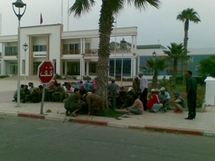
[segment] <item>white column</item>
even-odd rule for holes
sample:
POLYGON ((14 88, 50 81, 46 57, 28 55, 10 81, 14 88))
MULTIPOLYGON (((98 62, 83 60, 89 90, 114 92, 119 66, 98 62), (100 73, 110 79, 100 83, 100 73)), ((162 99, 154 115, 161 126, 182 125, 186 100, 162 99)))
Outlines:
POLYGON ((89 75, 89 61, 86 61, 86 75, 90 76, 89 75))
POLYGON ((132 55, 131 60, 131 66, 130 73, 130 77, 133 78, 134 73, 133 72, 135 67, 134 66, 134 60, 132 59, 134 59, 132 55))
POLYGON ((85 70, 85 62, 84 58, 85 54, 85 39, 83 37, 82 42, 82 54, 83 62, 82 66, 83 68, 82 69, 83 75, 86 75, 85 70))
MULTIPOLYGON (((1 75, 4 75, 9 74, 5 72, 5 61, 6 60, 2 59, 1 64, 1 75)), ((5 45, 6 44, 2 43, 2 58, 6 57, 5 56, 5 45)))
POLYGON ((64 70, 65 71, 64 75, 67 75, 67 61, 63 62, 65 63, 64 70))
POLYGON ((137 73, 139 72, 139 57, 138 57, 136 52, 137 50, 137 43, 136 45, 137 41, 137 36, 133 36, 132 38, 133 42, 133 58, 134 58, 133 62, 134 60, 133 64, 134 62, 133 66, 134 64, 133 72, 134 76, 133 74, 133 78, 136 74, 137 73), (137 63, 138 60, 138 65, 136 65, 137 63))
POLYGON ((81 65, 83 60, 82 59, 81 57, 80 59, 80 79, 83 80, 83 79, 82 66, 83 65, 81 65))
POLYGON ((133 71, 133 75, 132 79, 136 74, 136 54, 133 59, 133 68, 134 66, 133 71))
POLYGON ((80 42, 80 79, 83 80, 83 59, 82 55, 83 51, 83 40, 81 37, 80 42))

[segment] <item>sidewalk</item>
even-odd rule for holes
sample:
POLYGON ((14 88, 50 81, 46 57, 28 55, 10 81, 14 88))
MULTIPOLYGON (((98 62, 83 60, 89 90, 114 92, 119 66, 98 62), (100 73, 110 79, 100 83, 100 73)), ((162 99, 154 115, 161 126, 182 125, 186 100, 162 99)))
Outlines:
MULTIPOLYGON (((16 80, 7 80, 7 82, 3 78, 0 82, 1 89, 0 94, 0 116, 15 116, 35 118, 42 119, 50 120, 63 121, 61 122, 69 121, 88 124, 108 126, 114 127, 131 128, 151 130, 169 132, 181 133, 194 135, 209 136, 215 136, 215 106, 206 107, 205 112, 197 112, 196 119, 192 120, 186 120, 183 118, 187 117, 187 110, 182 114, 176 114, 171 110, 169 110, 165 113, 160 112, 156 113, 144 112, 144 115, 128 115, 128 117, 120 117, 119 119, 103 117, 94 116, 80 115, 77 117, 65 116, 65 111, 63 103, 49 102, 44 102, 43 111, 44 114, 40 115, 41 103, 20 103, 21 107, 15 107, 18 105, 14 102, 11 102, 16 85, 16 80), (52 112, 46 112, 50 110, 52 112)), ((35 81, 35 86, 38 86, 35 81)))

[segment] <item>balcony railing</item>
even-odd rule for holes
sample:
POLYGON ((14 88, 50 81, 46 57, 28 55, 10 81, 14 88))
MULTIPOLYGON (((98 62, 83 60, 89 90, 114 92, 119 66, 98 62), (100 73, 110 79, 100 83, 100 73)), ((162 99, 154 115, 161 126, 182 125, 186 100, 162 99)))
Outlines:
POLYGON ((18 52, 5 52, 5 56, 17 56, 18 54, 18 52))
MULTIPOLYGON (((86 55, 84 56, 97 56, 98 54, 98 49, 86 49, 84 54, 86 55)), ((116 53, 114 52, 119 53, 131 53, 131 49, 129 48, 127 49, 122 49, 110 50, 110 53, 116 53)), ((73 50, 67 51, 69 50, 64 50, 63 53, 64 55, 68 55, 81 54, 80 51, 81 50, 73 50)))
POLYGON ((63 50, 63 54, 65 55, 69 55, 80 54, 80 50, 68 50, 70 51, 66 50, 63 50))

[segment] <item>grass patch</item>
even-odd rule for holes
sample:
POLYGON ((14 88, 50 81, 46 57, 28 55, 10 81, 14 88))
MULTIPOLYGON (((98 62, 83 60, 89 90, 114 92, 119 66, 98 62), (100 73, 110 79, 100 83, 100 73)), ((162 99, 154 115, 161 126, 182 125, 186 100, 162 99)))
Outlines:
POLYGON ((116 119, 127 113, 128 112, 121 112, 115 111, 109 108, 110 109, 105 109, 101 110, 98 114, 99 116, 106 117, 116 118, 116 119))

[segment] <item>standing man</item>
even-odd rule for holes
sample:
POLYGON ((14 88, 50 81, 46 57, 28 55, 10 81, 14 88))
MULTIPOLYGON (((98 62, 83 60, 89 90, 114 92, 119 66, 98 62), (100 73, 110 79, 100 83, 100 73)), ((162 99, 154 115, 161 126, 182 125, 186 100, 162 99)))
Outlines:
POLYGON ((140 92, 140 80, 139 76, 135 76, 133 81, 132 84, 133 89, 135 93, 135 94, 139 96, 140 92))
POLYGON ((188 117, 184 119, 190 120, 195 119, 196 115, 196 103, 197 93, 196 95, 197 89, 197 83, 196 79, 192 77, 192 73, 191 71, 187 71, 185 75, 187 79, 186 84, 187 99, 187 103, 189 112, 188 113, 188 117))
POLYGON ((111 77, 111 82, 108 86, 108 95, 110 100, 111 106, 111 107, 114 111, 116 108, 116 101, 117 89, 117 85, 115 83, 115 78, 113 77, 111 77))
POLYGON ((139 75, 138 73, 140 80, 140 99, 143 104, 144 110, 146 111, 147 110, 147 106, 145 105, 147 105, 147 101, 148 89, 148 79, 147 81, 146 77, 143 76, 143 72, 139 72, 139 75))

